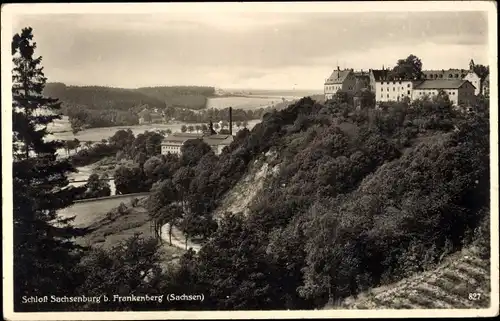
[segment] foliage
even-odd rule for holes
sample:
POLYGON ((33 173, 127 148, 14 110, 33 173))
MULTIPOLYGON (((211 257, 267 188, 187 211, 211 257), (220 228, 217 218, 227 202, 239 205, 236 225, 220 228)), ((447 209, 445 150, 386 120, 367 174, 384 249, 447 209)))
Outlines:
POLYGON ((192 167, 196 165, 205 154, 210 153, 214 153, 209 145, 204 141, 200 139, 192 139, 187 141, 182 145, 181 150, 181 156, 180 158, 181 166, 188 166, 192 167))
POLYGON ((135 193, 150 191, 149 190, 151 186, 147 181, 144 173, 141 167, 136 167, 130 168, 123 166, 121 166, 115 171, 114 178, 116 190, 117 195, 135 193))
POLYGON ((489 66, 485 66, 480 64, 475 64, 473 70, 480 78, 482 80, 484 80, 489 74, 489 66))
POLYGON ((85 186, 86 190, 82 198, 86 199, 87 198, 95 198, 109 196, 111 195, 111 189, 109 184, 107 180, 107 175, 103 175, 100 179, 97 174, 91 174, 89 177, 87 182, 85 186))
POLYGON ((108 295, 109 301, 105 302, 84 304, 80 303, 71 305, 68 310, 114 311, 151 310, 157 308, 158 302, 120 302, 113 299, 112 295, 127 296, 133 294, 137 296, 146 295, 166 295, 162 291, 164 285, 162 270, 160 265, 161 259, 158 249, 159 245, 156 240, 144 238, 137 234, 107 251, 99 248, 93 250, 85 256, 81 263, 75 269, 80 277, 76 295, 95 296, 108 295))
POLYGON ((71 272, 72 268, 79 260, 82 249, 71 242, 72 238, 81 234, 81 230, 71 227, 68 219, 62 220, 56 215, 57 211, 71 205, 83 189, 68 187, 67 173, 76 171, 67 159, 57 159, 56 150, 64 145, 58 141, 45 141, 47 133, 47 125, 56 119, 60 119, 60 104, 56 99, 48 98, 42 94, 46 82, 41 65, 41 57, 35 57, 36 44, 33 40, 32 28, 24 28, 20 34, 15 34, 12 41, 13 69, 12 73, 13 115, 12 121, 13 129, 13 192, 14 280, 14 311, 51 311, 62 309, 56 304, 46 303, 22 304, 22 296, 43 296, 48 293, 57 296, 74 294, 72 285, 75 276, 71 272))
POLYGON ((405 59, 399 59, 396 65, 391 72, 391 76, 395 78, 404 79, 420 79, 422 75, 422 61, 416 56, 411 54, 405 59))

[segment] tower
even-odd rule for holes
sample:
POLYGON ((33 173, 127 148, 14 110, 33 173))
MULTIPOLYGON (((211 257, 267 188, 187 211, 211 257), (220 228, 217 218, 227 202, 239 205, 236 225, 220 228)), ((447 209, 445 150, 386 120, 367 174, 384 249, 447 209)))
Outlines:
POLYGON ((469 65, 470 71, 473 71, 475 66, 473 59, 471 59, 469 65))

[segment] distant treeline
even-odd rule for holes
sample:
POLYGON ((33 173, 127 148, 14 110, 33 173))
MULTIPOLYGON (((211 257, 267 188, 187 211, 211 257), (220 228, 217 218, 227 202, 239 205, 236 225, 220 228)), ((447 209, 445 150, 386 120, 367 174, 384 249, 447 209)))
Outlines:
POLYGON ((172 106, 193 109, 200 109, 205 108, 207 97, 213 96, 215 92, 214 87, 181 86, 163 87, 146 87, 135 89, 116 88, 100 86, 67 86, 62 83, 48 83, 44 90, 44 95, 57 98, 70 107, 77 105, 84 106, 90 109, 113 109, 127 111, 140 107, 146 104, 152 108, 163 108, 167 106, 172 106))
POLYGON ((86 128, 116 126, 135 125, 139 122, 137 113, 144 108, 157 109, 162 110, 167 107, 198 110, 206 107, 207 97, 213 96, 216 91, 213 87, 180 86, 166 87, 146 87, 135 89, 114 88, 99 86, 67 86, 62 83, 48 83, 44 90, 44 95, 59 99, 62 103, 62 112, 69 117, 73 130, 77 131, 86 128))
MULTIPOLYGON (((217 122, 222 120, 229 121, 229 107, 222 109, 217 109, 213 108, 199 111, 195 111, 191 110, 168 107, 165 110, 165 115, 167 119, 174 119, 180 121, 191 123, 208 123, 211 121, 217 122)), ((233 109, 232 116, 233 122, 242 121, 248 121, 256 119, 261 119, 267 113, 277 110, 284 109, 294 102, 292 101, 285 101, 268 107, 248 110, 240 109, 233 109)))

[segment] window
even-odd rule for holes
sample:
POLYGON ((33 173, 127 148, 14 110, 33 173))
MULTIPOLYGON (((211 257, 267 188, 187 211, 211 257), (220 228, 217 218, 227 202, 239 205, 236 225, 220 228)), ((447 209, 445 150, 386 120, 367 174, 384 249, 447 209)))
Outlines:
POLYGON ((389 94, 387 94, 387 98, 389 98, 389 94))
POLYGON ((455 74, 455 78, 458 78, 460 76, 457 74, 455 74))
POLYGON ((383 83, 385 82, 381 81, 381 85, 385 84, 383 83))
POLYGON ((410 90, 409 91, 408 89, 407 94, 410 95, 410 90))
POLYGON ((453 78, 453 74, 449 74, 449 78, 453 78))
POLYGON ((393 91, 395 91, 395 87, 393 87, 393 91))
POLYGON ((410 88, 411 87, 410 84, 407 84, 407 87, 410 88))
POLYGON ((441 77, 439 78, 443 78, 443 74, 438 75, 441 77))

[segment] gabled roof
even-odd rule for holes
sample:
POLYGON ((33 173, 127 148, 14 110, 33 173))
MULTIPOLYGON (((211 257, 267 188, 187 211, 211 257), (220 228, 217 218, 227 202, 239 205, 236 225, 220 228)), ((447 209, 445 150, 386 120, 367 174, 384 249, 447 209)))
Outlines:
POLYGON ((390 71, 385 69, 386 70, 378 70, 372 69, 371 72, 372 73, 375 80, 377 82, 384 80, 386 80, 389 75, 390 71))
POLYGON ((170 142, 181 143, 182 143, 190 139, 193 139, 202 138, 203 134, 195 133, 173 133, 169 135, 163 140, 162 144, 170 142))
POLYGON ((466 83, 468 83, 473 87, 475 88, 470 82, 466 80, 456 79, 439 79, 435 80, 425 80, 414 88, 417 89, 457 89, 461 87, 466 83))
POLYGON ((231 135, 218 135, 220 134, 213 135, 209 135, 198 133, 174 133, 169 135, 163 140, 162 144, 175 143, 183 143, 191 139, 201 139, 209 145, 211 146, 216 145, 229 145, 233 140, 235 138, 231 135))
POLYGON ((330 76, 326 81, 325 84, 342 84, 352 71, 353 70, 343 70, 335 69, 330 76))
POLYGON ((204 136, 203 139, 207 144, 211 146, 216 145, 229 145, 233 140, 234 139, 232 135, 206 135, 208 136, 204 136))
POLYGON ((141 118, 142 117, 147 114, 151 114, 151 112, 146 108, 142 109, 138 114, 141 118))

